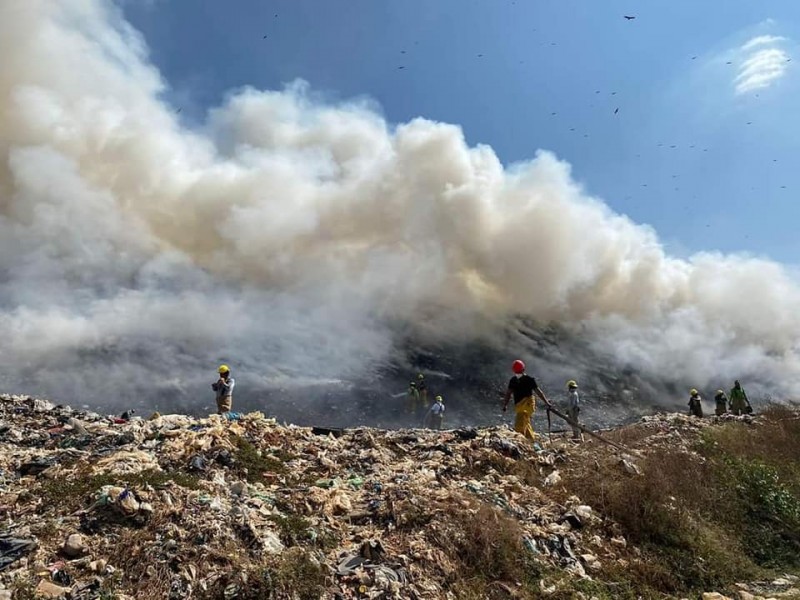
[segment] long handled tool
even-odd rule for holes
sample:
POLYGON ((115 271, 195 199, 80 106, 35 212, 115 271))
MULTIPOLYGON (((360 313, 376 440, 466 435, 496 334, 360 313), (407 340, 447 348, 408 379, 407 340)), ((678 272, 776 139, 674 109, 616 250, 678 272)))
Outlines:
POLYGON ((633 451, 594 432, 579 423, 577 423, 550 405, 548 408, 548 425, 550 418, 550 412, 551 412, 566 421, 569 425, 577 427, 582 431, 592 437, 615 448, 624 452, 636 455, 641 456, 637 451, 633 451))

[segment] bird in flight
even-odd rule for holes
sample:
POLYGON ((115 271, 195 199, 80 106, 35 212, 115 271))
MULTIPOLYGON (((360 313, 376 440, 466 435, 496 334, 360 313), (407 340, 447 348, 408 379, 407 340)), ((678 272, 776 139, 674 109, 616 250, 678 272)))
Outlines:
POLYGON ((619 108, 616 108, 614 112, 615 115, 618 114, 619 110, 619 108))
POLYGON ((637 17, 633 16, 624 15, 624 18, 627 20, 633 20, 637 17))
POLYGON ((398 69, 399 70, 405 69, 405 66, 399 66, 398 69))

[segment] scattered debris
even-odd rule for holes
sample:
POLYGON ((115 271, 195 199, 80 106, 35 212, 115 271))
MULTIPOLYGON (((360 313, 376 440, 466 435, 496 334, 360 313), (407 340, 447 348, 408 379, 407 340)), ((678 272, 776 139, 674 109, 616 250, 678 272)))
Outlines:
MULTIPOLYGON (((456 598, 447 579, 464 567, 451 542, 463 533, 463 519, 494 517, 476 530, 489 530, 506 520, 517 548, 549 574, 560 568, 563 575, 534 582, 545 594, 564 590, 565 581, 599 577, 606 565, 618 568, 635 559, 638 549, 595 507, 564 489, 575 461, 593 461, 599 447, 608 453, 609 471, 620 468, 634 476, 642 473, 631 456, 597 440, 576 447, 557 435, 551 444, 533 445, 507 427, 445 431, 306 428, 280 425, 258 413, 197 419, 179 415, 129 416, 123 421, 17 396, 0 396, 0 508, 7 530, 0 538, 0 600, 12 585, 23 585, 38 597, 96 600, 111 590, 116 598, 228 598, 245 597, 404 598, 456 598)), ((636 425, 671 446, 685 444, 685 434, 732 419, 751 424, 754 416, 691 420, 682 414, 647 417, 636 425)), ((522 585, 510 579, 491 583, 492 596, 513 597, 522 585)), ((772 581, 769 588, 786 590, 797 583, 789 575, 772 581)))

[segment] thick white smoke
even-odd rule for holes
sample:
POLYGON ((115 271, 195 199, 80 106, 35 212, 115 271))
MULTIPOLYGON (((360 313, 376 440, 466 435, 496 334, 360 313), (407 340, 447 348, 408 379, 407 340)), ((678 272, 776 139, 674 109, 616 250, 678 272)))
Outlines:
POLYGON ((390 358, 394 339, 388 323, 414 323, 435 337, 469 339, 464 319, 439 316, 480 314, 497 323, 514 314, 562 324, 602 353, 649 376, 714 386, 740 375, 771 383, 773 393, 800 393, 800 365, 794 343, 800 333, 800 287, 779 264, 740 256, 698 255, 687 261, 667 257, 654 232, 610 211, 572 181, 569 166, 545 151, 529 161, 505 169, 489 146, 467 147, 459 127, 420 119, 394 127, 365 102, 326 104, 313 100, 303 82, 280 91, 238 90, 210 114, 202 130, 187 130, 160 96, 167 86, 148 59, 144 42, 109 1, 6 0, 0 6, 0 323, 1 372, 6 384, 110 403, 138 394, 186 396, 218 360, 230 361, 265 386, 288 386, 304 377, 335 380, 362 376, 390 358))

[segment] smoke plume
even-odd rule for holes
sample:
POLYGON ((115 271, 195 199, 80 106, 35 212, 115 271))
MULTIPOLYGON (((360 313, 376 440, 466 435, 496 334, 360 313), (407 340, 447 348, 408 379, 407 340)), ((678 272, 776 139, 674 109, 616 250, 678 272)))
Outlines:
MULTIPOLYGON (((233 364, 241 389, 283 391, 317 385, 345 386, 403 367, 400 340, 417 339, 456 346, 508 337, 514 318, 554 324, 593 353, 655 380, 716 387, 740 377, 763 391, 785 396, 800 392, 800 363, 794 343, 800 334, 800 286, 781 265, 752 257, 699 254, 685 261, 667 256, 654 231, 615 213, 573 181, 569 165, 544 150, 528 161, 504 167, 489 146, 468 147, 458 126, 421 119, 391 125, 366 101, 327 103, 315 99, 304 82, 294 82, 281 91, 236 90, 197 128, 188 129, 162 97, 168 85, 148 59, 145 43, 112 3, 100 0, 6 0, 0 6, 0 366, 1 387, 48 394, 72 402, 114 407, 145 400, 154 405, 195 405, 204 396, 219 361, 233 364)), ((496 344, 504 368, 496 374, 503 384, 508 364, 524 347, 496 344)))

